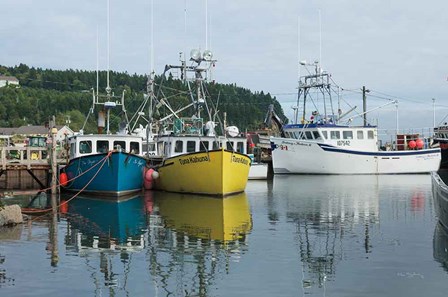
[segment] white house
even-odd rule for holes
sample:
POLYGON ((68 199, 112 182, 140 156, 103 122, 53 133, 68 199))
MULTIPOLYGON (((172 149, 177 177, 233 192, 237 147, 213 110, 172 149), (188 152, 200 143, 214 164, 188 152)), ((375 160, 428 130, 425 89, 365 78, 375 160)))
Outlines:
POLYGON ((16 77, 10 76, 6 76, 0 75, 0 88, 8 85, 12 85, 19 86, 19 81, 16 77))

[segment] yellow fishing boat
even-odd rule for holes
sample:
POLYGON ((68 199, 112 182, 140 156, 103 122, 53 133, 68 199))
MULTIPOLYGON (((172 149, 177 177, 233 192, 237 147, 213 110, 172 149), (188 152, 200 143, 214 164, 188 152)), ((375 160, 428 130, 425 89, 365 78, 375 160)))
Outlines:
POLYGON ((192 236, 206 240, 214 240, 226 242, 243 239, 248 232, 252 229, 252 224, 248 199, 245 193, 242 193, 221 199, 205 196, 160 192, 154 197, 159 208, 159 212, 166 226, 178 232, 183 232, 187 235, 192 236))
MULTIPOLYGON (((180 70, 184 73, 183 78, 189 89, 192 102, 176 111, 174 111, 167 98, 158 99, 154 98, 152 90, 148 98, 153 98, 156 111, 153 112, 161 117, 151 121, 148 136, 155 149, 153 156, 148 155, 150 167, 145 174, 145 188, 174 192, 224 196, 244 192, 247 183, 251 162, 250 157, 246 154, 247 146, 247 138, 241 134, 236 126, 226 126, 226 113, 222 122, 217 111, 212 112, 208 106, 217 106, 205 96, 208 92, 204 83, 209 70, 206 65, 210 68, 216 61, 211 59, 211 51, 204 56, 193 50, 191 59, 194 63, 189 67, 184 60, 181 66, 167 65, 162 78, 167 76, 166 72, 172 69, 180 70), (195 84, 196 90, 190 85, 191 81, 195 84), (187 113, 192 116, 181 116, 187 113), (208 119, 202 119, 203 114, 208 119)), ((183 90, 178 96, 185 94, 183 90)))
POLYGON ((251 160, 247 155, 228 150, 222 149, 178 155, 164 160, 160 166, 156 168, 159 175, 154 184, 155 189, 174 192, 204 194, 208 195, 223 196, 243 192, 247 183, 251 160))

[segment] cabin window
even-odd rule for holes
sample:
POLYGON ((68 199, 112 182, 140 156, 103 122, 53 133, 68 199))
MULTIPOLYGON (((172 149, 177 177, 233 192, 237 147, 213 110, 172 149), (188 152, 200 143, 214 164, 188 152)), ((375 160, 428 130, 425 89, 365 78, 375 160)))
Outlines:
POLYGON ((237 142, 237 152, 243 153, 245 152, 244 149, 244 142, 237 142))
POLYGON ((368 139, 374 139, 374 132, 372 130, 368 130, 370 131, 367 131, 368 139))
POLYGON ((71 143, 70 146, 70 158, 74 158, 76 150, 76 145, 75 143, 71 143))
POLYGON ((305 136, 303 132, 294 132, 294 133, 296 137, 294 138, 299 139, 305 139, 305 136))
POLYGON ((209 141, 201 141, 199 145, 200 145, 200 151, 208 151, 209 149, 209 141))
POLYGON ((324 139, 328 139, 328 136, 327 131, 322 131, 322 134, 324 139))
POLYGON ((184 148, 183 147, 183 141, 181 140, 177 140, 175 143, 175 148, 174 152, 177 153, 182 153, 184 148))
POLYGON ((340 139, 340 131, 330 131, 331 140, 332 139, 340 139))
POLYGON ((139 143, 137 142, 131 142, 130 145, 130 152, 136 154, 140 154, 139 143))
POLYGON ((80 141, 79 153, 80 152, 82 154, 92 153, 92 142, 90 141, 80 141))
POLYGON ((97 153, 105 153, 109 151, 109 141, 105 140, 98 140, 96 143, 97 153))
POLYGON ((114 149, 119 149, 126 150, 126 145, 125 141, 114 141, 113 145, 114 149))
POLYGON ((169 156, 171 154, 169 153, 170 143, 168 142, 164 142, 163 144, 163 148, 164 154, 165 156, 169 156))
POLYGON ((220 147, 220 145, 218 141, 213 141, 213 150, 219 149, 220 147))
POLYGON ((195 152, 196 150, 196 142, 194 141, 187 141, 187 152, 195 152))
POLYGON ((156 148, 156 144, 152 142, 146 143, 148 142, 143 142, 142 144, 142 148, 143 152, 148 153, 146 154, 154 155, 155 153, 156 148))
POLYGON ((315 139, 317 140, 322 139, 318 131, 312 131, 314 138, 315 139))
POLYGON ((157 152, 164 152, 164 142, 161 141, 157 143, 157 152))
POLYGON ((233 151, 233 144, 229 141, 227 141, 226 144, 226 149, 232 151, 233 151))
POLYGON ((364 135, 363 131, 357 131, 357 139, 364 139, 364 135))
POLYGON ((313 137, 311 132, 309 131, 305 131, 305 133, 306 139, 313 140, 313 137))
POLYGON ((343 131, 343 139, 353 139, 353 132, 351 131, 343 131))

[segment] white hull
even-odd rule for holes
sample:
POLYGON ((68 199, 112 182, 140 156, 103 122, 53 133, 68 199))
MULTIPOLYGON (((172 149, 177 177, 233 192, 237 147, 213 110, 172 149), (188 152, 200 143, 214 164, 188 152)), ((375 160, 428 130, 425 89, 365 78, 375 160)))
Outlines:
POLYGON ((271 137, 271 141, 275 149, 272 150, 272 157, 274 173, 279 174, 396 174, 419 173, 427 173, 437 171, 440 165, 441 157, 440 149, 409 150, 407 151, 363 151, 349 150, 322 143, 292 139, 271 137))
POLYGON ((248 179, 251 180, 266 180, 268 177, 268 164, 266 163, 252 163, 252 165, 250 167, 248 179))

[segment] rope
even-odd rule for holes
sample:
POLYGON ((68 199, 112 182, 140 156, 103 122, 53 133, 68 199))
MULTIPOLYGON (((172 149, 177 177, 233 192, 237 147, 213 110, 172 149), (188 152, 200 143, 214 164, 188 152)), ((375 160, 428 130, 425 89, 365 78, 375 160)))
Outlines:
MULTIPOLYGON (((66 204, 75 198, 84 191, 93 180, 94 180, 101 170, 106 162, 108 157, 112 154, 112 151, 110 151, 102 161, 102 163, 99 169, 98 170, 85 186, 78 192, 70 198, 67 200, 56 206, 58 208, 66 204)), ((47 212, 52 211, 52 208, 48 208, 50 209, 32 211, 28 211, 28 213, 39 212, 47 212)), ((32 221, 40 217, 42 217, 40 216, 33 219, 32 220, 32 221)), ((48 214, 44 214, 43 216, 47 215, 48 214)), ((99 164, 100 162, 96 163, 99 164)))

